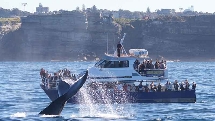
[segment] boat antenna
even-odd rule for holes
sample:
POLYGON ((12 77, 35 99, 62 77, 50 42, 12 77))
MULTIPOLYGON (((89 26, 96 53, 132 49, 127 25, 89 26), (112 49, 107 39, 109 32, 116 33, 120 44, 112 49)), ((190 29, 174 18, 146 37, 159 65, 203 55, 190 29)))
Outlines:
POLYGON ((108 36, 108 32, 107 35, 107 55, 108 53, 108 38, 109 40, 108 36))
POLYGON ((120 41, 120 44, 122 44, 124 40, 126 33, 124 33, 123 37, 120 41))
POLYGON ((123 51, 126 55, 127 56, 128 56, 125 50, 123 45, 124 39, 126 35, 126 33, 124 33, 123 37, 120 41, 120 43, 122 46, 122 53, 123 51))

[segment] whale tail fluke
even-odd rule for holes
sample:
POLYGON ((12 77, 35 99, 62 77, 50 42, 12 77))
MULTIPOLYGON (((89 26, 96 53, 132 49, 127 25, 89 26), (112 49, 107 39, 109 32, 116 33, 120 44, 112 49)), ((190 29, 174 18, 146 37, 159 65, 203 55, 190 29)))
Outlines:
POLYGON ((60 114, 62 111, 67 101, 78 92, 78 90, 82 87, 86 80, 88 75, 88 71, 86 71, 84 75, 78 79, 78 81, 73 84, 66 93, 61 96, 52 102, 51 101, 50 105, 40 112, 39 114, 50 115, 60 115, 60 114))

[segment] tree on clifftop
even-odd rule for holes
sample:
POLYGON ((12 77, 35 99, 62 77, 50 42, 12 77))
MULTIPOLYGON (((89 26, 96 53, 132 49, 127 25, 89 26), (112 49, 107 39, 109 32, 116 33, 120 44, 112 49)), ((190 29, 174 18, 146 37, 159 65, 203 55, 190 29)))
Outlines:
POLYGON ((93 4, 92 10, 93 12, 97 12, 97 7, 94 5, 93 4))
POLYGON ((148 6, 146 13, 151 13, 150 8, 148 6))
POLYGON ((85 11, 85 5, 83 3, 82 7, 82 11, 85 11))
POLYGON ((76 11, 80 11, 80 8, 78 7, 76 7, 76 11))

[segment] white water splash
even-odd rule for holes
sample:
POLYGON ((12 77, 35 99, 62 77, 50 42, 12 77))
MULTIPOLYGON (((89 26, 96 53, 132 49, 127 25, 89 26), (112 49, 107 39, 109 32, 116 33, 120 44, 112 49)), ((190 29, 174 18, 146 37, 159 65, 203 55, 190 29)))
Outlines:
POLYGON ((21 118, 26 117, 26 113, 24 112, 18 112, 14 114, 9 117, 16 118, 14 117, 18 118, 21 118))
POLYGON ((50 118, 55 117, 61 117, 58 115, 47 115, 43 114, 45 115, 40 115, 40 117, 50 118))
POLYGON ((98 117, 100 117, 110 119, 114 119, 125 118, 125 116, 118 115, 116 114, 104 114, 100 113, 99 115, 98 113, 98 117))

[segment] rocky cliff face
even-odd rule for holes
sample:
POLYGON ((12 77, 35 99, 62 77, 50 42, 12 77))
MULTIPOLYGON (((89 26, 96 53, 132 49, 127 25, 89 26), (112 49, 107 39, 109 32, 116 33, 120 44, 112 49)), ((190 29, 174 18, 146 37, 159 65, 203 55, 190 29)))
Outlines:
POLYGON ((154 59, 162 57, 172 60, 197 61, 214 61, 215 59, 215 15, 209 16, 197 16, 175 17, 162 17, 152 20, 143 20, 139 21, 137 20, 130 23, 131 26, 126 26, 123 30, 123 32, 128 33, 125 41, 130 41, 124 45, 127 48, 135 48, 135 46, 139 48, 144 48, 148 50, 151 57, 155 58, 154 59))
POLYGON ((116 44, 125 32, 127 34, 124 41, 124 46, 126 50, 134 48, 146 48, 149 52, 149 56, 154 59, 164 57, 165 59, 176 60, 194 61, 207 60, 215 60, 215 20, 215 16, 212 15, 208 16, 198 16, 176 17, 165 16, 156 19, 140 20, 135 20, 122 27, 118 24, 106 18, 106 19, 100 17, 99 13, 91 13, 69 12, 69 13, 50 15, 32 15, 22 19, 22 26, 17 30, 9 33, 3 37, 0 43, 0 60, 33 61, 42 61, 59 60, 63 61, 80 60, 93 60, 98 57, 102 57, 105 52, 107 52, 107 46, 109 53, 113 53, 116 44))
POLYGON ((99 13, 90 13, 70 12, 68 13, 52 15, 32 15, 22 19, 22 24, 20 29, 16 31, 10 33, 3 37, 0 46, 1 51, 0 53, 1 55, 0 60, 9 60, 42 61, 59 60, 63 61, 72 60, 90 60, 94 59, 98 56, 101 56, 106 50, 107 35, 109 35, 109 43, 112 44, 114 39, 112 38, 117 38, 118 34, 117 33, 118 29, 111 23, 104 22, 102 18, 100 18, 99 13))

